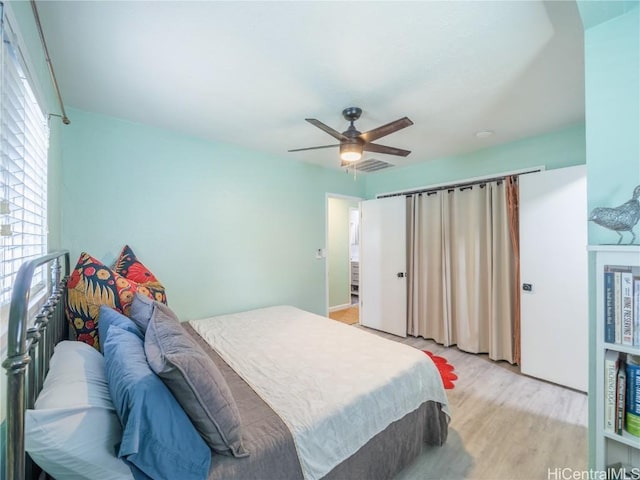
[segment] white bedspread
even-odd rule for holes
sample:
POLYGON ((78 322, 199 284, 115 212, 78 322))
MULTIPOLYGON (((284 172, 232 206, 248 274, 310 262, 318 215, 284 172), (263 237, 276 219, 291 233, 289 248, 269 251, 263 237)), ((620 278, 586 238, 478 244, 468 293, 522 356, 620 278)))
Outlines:
POLYGON ((431 360, 419 350, 290 306, 278 306, 246 312, 191 321, 191 325, 215 350, 269 405, 285 422, 293 435, 305 479, 312 480, 321 478, 389 425, 429 400, 440 402, 448 414, 447 398, 437 370, 431 360))

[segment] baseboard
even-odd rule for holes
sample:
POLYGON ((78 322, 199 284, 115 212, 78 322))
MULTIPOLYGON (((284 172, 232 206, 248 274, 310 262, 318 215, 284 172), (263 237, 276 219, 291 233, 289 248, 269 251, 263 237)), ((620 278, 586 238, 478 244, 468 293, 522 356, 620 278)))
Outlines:
POLYGON ((355 305, 351 304, 343 304, 341 305, 340 305, 329 307, 328 311, 331 313, 332 312, 343 310, 350 308, 355 305))

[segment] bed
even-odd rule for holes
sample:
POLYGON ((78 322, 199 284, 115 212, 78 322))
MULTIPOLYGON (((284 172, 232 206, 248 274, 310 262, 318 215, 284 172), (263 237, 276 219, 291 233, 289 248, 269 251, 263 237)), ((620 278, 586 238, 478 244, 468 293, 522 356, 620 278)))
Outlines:
MULTIPOLYGON (((233 430, 243 444, 228 447, 234 452, 211 453, 206 476, 211 479, 388 479, 410 464, 426 445, 442 445, 446 440, 450 414, 440 376, 430 359, 421 351, 289 306, 277 306, 181 323, 171 320, 172 311, 157 302, 139 300, 152 319, 141 341, 118 326, 109 328, 103 362, 97 349, 66 340, 69 335, 63 309, 69 265, 68 253, 60 251, 24 265, 12 296, 7 358, 3 363, 8 375, 7 404, 6 479, 36 478, 42 465, 54 477, 57 466, 42 459, 38 444, 48 448, 52 442, 34 422, 47 413, 45 401, 65 401, 67 394, 59 384, 75 384, 89 374, 59 367, 66 362, 96 365, 100 377, 117 383, 119 369, 132 362, 130 353, 111 353, 126 344, 124 334, 135 345, 162 334, 165 323, 181 339, 180 348, 194 348, 207 357, 200 360, 215 365, 216 381, 225 384, 234 405, 232 410, 241 420, 241 430, 233 430), (51 295, 32 327, 26 307, 30 277, 36 265, 53 264, 51 295)), ((109 464, 102 474, 92 459, 93 478, 145 478, 134 467, 117 457, 112 445, 106 454, 109 464)), ((105 443, 126 443, 125 436, 116 425, 105 443)), ((113 410, 92 407, 91 414, 109 415, 117 419, 113 410)), ((78 425, 98 424, 81 415, 78 425)), ((147 347, 147 362, 153 366, 155 358, 147 347)), ((164 478, 162 469, 147 478, 164 478)), ((198 425, 186 404, 182 403, 194 423, 198 425)), ((75 399, 88 389, 82 384, 75 399)), ((72 405, 71 410, 76 418, 78 405, 72 405)), ((198 356, 189 351, 189 361, 198 356)))

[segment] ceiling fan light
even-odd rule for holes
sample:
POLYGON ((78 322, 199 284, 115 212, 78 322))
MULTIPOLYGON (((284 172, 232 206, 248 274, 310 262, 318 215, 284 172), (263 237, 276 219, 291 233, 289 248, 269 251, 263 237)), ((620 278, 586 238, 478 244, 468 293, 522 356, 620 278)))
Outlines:
POLYGON ((340 145, 340 157, 342 161, 349 162, 354 162, 359 161, 362 157, 363 148, 361 144, 355 142, 353 143, 344 143, 340 145))

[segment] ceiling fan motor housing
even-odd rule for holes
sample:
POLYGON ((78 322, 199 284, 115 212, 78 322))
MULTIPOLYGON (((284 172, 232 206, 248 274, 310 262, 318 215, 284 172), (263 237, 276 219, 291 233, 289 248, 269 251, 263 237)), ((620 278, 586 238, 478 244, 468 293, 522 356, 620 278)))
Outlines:
POLYGON ((344 118, 348 121, 353 122, 359 119, 362 113, 362 109, 357 107, 348 107, 344 109, 342 113, 344 118))
POLYGON ((342 140, 341 143, 356 144, 364 144, 364 141, 358 138, 361 132, 356 129, 354 125, 355 121, 360 118, 362 111, 359 107, 348 107, 343 110, 342 114, 345 119, 350 122, 348 129, 342 133, 349 140, 342 140))

